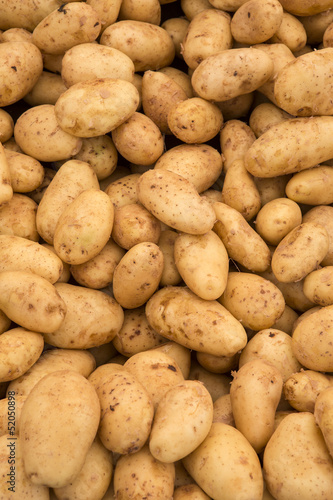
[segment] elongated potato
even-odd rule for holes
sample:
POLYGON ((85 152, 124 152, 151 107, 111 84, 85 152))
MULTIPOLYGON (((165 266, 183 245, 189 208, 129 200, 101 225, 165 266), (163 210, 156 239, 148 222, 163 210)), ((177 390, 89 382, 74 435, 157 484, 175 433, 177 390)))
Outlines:
POLYGON ((296 53, 301 50, 306 46, 307 40, 307 34, 305 29, 302 23, 299 19, 288 12, 284 11, 281 24, 269 41, 269 42, 274 43, 281 43, 285 45, 294 53, 296 53))
POLYGON ((223 167, 224 171, 227 171, 231 164, 237 159, 243 159, 246 152, 255 140, 256 137, 252 129, 243 121, 236 119, 230 119, 224 123, 223 127, 220 133, 220 147, 224 158, 223 167))
POLYGON ((317 14, 326 11, 331 8, 331 2, 328 0, 318 0, 314 2, 310 1, 296 0, 281 0, 280 4, 281 3, 284 9, 294 15, 299 16, 309 16, 317 14))
POLYGON ((303 216, 302 222, 311 222, 318 223, 325 227, 329 237, 329 248, 327 253, 321 264, 324 266, 328 266, 333 265, 333 221, 332 217, 333 213, 333 207, 324 205, 319 205, 313 208, 312 208, 305 214, 303 216))
POLYGON ((13 189, 12 185, 10 169, 3 145, 0 142, 0 187, 1 185, 0 192, 0 205, 5 204, 13 198, 13 189))

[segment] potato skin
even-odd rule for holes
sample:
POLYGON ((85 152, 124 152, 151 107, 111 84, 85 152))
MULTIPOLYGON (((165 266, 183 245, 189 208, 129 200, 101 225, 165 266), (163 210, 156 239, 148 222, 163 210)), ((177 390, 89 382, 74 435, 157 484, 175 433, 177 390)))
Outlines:
POLYGON ((266 203, 259 211, 256 218, 256 230, 267 243, 274 246, 278 245, 283 238, 293 229, 302 223, 302 213, 298 204, 294 201, 287 198, 277 198, 266 203))

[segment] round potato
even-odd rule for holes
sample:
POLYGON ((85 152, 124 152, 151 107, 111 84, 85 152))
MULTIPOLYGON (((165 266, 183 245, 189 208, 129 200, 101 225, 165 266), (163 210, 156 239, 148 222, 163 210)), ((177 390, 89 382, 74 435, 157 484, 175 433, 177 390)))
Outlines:
POLYGON ((19 193, 28 193, 40 187, 43 181, 45 173, 42 164, 37 160, 27 155, 17 152, 4 149, 5 154, 10 172, 11 184, 13 191, 19 193))
POLYGON ((239 353, 237 353, 231 357, 225 356, 216 356, 202 352, 196 352, 196 358, 199 364, 208 371, 215 373, 228 373, 238 367, 239 353))
POLYGON ((1 234, 13 235, 25 238, 32 241, 38 242, 40 237, 37 231, 36 222, 36 214, 38 206, 34 200, 23 194, 14 193, 11 199, 6 203, 0 206, 0 228, 1 234))
POLYGON ((280 2, 277 0, 248 0, 237 9, 231 20, 231 32, 233 39, 240 43, 252 45, 255 44, 262 43, 270 39, 280 27, 283 17, 283 9, 280 2))
POLYGON ((159 0, 151 0, 144 2, 137 2, 133 0, 123 0, 120 7, 119 16, 119 20, 134 20, 146 22, 157 25, 160 25, 161 19, 161 5, 159 0))
POLYGON ((112 140, 108 135, 106 135, 82 139, 82 146, 79 152, 72 158, 89 163, 95 172, 99 181, 103 180, 110 176, 115 170, 117 166, 118 153, 112 140))
POLYGON ((282 175, 277 177, 271 178, 264 178, 254 177, 254 180, 259 192, 262 206, 271 201, 277 198, 285 198, 285 189, 286 185, 290 179, 292 175, 282 175))
POLYGON ((315 304, 322 306, 333 305, 333 294, 331 288, 333 277, 333 266, 327 266, 320 269, 315 270, 308 274, 304 280, 303 287, 303 291, 306 296, 315 304))
POLYGON ((265 132, 272 126, 292 117, 274 104, 269 102, 265 102, 256 106, 251 113, 249 119, 249 124, 251 128, 254 132, 257 138, 265 132))
POLYGON ((259 211, 256 218, 256 230, 267 243, 274 246, 278 245, 283 238, 293 229, 302 223, 302 213, 298 204, 292 200, 285 198, 277 198, 266 203, 259 211))
POLYGON ((311 370, 302 370, 292 374, 284 383, 283 389, 284 397, 288 402, 290 406, 298 411, 303 411, 314 412, 315 407, 315 403, 320 393, 325 389, 331 385, 331 381, 325 374, 311 370))
POLYGON ((48 104, 54 105, 61 94, 67 90, 67 89, 61 77, 61 75, 52 73, 48 71, 43 71, 40 76, 38 80, 34 86, 31 91, 26 94, 23 99, 29 106, 34 106, 48 104))
POLYGON ((138 199, 137 192, 137 183, 141 174, 135 173, 123 176, 119 179, 109 183, 108 184, 105 189, 105 193, 106 192, 110 198, 115 208, 123 206, 132 203, 137 203, 138 199))

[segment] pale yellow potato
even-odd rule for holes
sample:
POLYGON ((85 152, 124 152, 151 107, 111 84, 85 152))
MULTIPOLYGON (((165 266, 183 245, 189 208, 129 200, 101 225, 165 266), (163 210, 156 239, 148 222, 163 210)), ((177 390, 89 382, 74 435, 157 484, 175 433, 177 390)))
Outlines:
POLYGON ((168 114, 173 105, 183 101, 189 97, 181 86, 172 78, 170 76, 158 71, 148 71, 150 70, 144 72, 142 80, 142 105, 144 113, 158 126, 162 133, 171 135, 167 120, 168 114))
POLYGON ((294 53, 304 48, 307 42, 307 34, 305 29, 301 21, 296 17, 285 11, 283 11, 282 21, 279 27, 275 32, 268 42, 271 43, 282 43, 285 45, 294 53))
POLYGON ((327 266, 320 269, 315 270, 308 274, 305 279, 303 285, 303 292, 312 302, 321 306, 333 305, 333 293, 331 289, 331 286, 333 278, 333 266, 327 266))
POLYGON ((181 8, 185 15, 188 20, 190 21, 199 13, 204 10, 213 8, 212 5, 209 0, 181 0, 180 2, 181 8))
POLYGON ((90 164, 95 172, 99 181, 104 180, 114 172, 117 166, 118 156, 117 150, 110 136, 106 135, 96 136, 98 137, 84 138, 82 140, 82 146, 80 150, 73 158, 90 164))
POLYGON ((121 0, 86 0, 88 5, 90 5, 97 13, 99 17, 101 24, 101 33, 110 25, 116 22, 117 18, 118 18, 119 12, 121 5, 121 0))
POLYGON ((14 193, 12 198, 6 203, 0 206, 0 234, 14 235, 26 238, 32 241, 39 241, 39 235, 36 226, 36 213, 38 205, 34 200, 23 194, 14 193))
POLYGON ((111 78, 99 78, 80 82, 73 85, 60 96, 54 107, 55 116, 61 129, 69 134, 79 137, 96 137, 110 132, 124 122, 136 111, 139 101, 139 94, 135 86, 130 82, 124 80, 111 78))
POLYGON ((214 401, 213 408, 213 422, 221 422, 231 426, 235 428, 235 424, 232 412, 231 401, 230 394, 225 394, 220 397, 214 401))
POLYGON ((124 320, 121 328, 114 338, 112 342, 117 351, 124 356, 128 357, 139 352, 148 350, 166 342, 166 339, 155 332, 148 322, 145 313, 145 309, 143 305, 141 307, 133 309, 128 309, 124 311, 124 320))
POLYGON ((321 431, 323 435, 325 442, 330 454, 331 458, 333 458, 333 435, 332 431, 333 409, 332 401, 333 387, 331 386, 323 390, 318 396, 315 402, 314 409, 314 414, 315 420, 321 431))
POLYGON ((15 397, 22 397, 26 398, 36 384, 46 375, 53 372, 61 370, 69 370, 76 371, 87 378, 96 366, 96 361, 92 354, 87 350, 65 349, 58 348, 44 351, 36 362, 26 373, 9 383, 7 390, 7 398, 10 394, 15 397))
MULTIPOLYGON (((60 275, 56 281, 59 282, 67 282, 69 281, 71 277, 70 266, 66 263, 62 261, 61 260, 62 266, 62 271, 60 275)), ((54 249, 53 245, 47 244, 49 243, 41 243, 42 246, 56 255, 55 249, 54 249)))
POLYGON ((0 495, 5 498, 11 499, 16 497, 21 498, 31 499, 49 500, 50 496, 48 487, 43 485, 37 485, 27 478, 24 468, 23 462, 21 438, 15 436, 16 440, 13 440, 13 436, 8 432, 0 437, 0 474, 4 479, 0 485, 0 495))
POLYGON ((10 28, 2 32, 1 37, 1 41, 4 42, 16 41, 20 42, 24 41, 27 42, 31 42, 32 34, 31 32, 23 28, 17 28, 13 27, 15 28, 10 28))
POLYGON ((273 126, 256 140, 248 150, 245 155, 245 164, 248 171, 257 177, 264 177, 268 178, 293 173, 310 168, 333 157, 333 146, 330 140, 333 124, 333 117, 329 116, 317 116, 310 118, 303 117, 290 119, 273 126), (313 149, 313 142, 318 146, 313 149))
POLYGON ((314 45, 318 44, 323 42, 323 36, 327 28, 333 21, 333 12, 332 8, 328 8, 328 9, 316 14, 308 16, 299 16, 298 18, 304 27, 306 32, 307 38, 307 44, 314 45))
POLYGON ((160 286, 172 285, 176 285, 180 283, 182 279, 175 262, 174 253, 174 249, 175 241, 178 236, 178 232, 171 230, 167 229, 162 231, 158 243, 158 245, 163 254, 164 259, 164 263, 162 275, 160 281, 160 286))
POLYGON ((141 165, 151 165, 155 163, 164 151, 164 140, 160 130, 153 120, 142 113, 134 112, 130 117, 116 128, 112 130, 112 139, 119 153, 128 161, 141 165))
POLYGON ((80 149, 82 145, 81 139, 70 134, 61 129, 57 121, 55 113, 55 106, 50 104, 45 104, 30 108, 19 116, 14 127, 14 136, 17 143, 24 153, 33 157, 40 161, 45 161, 49 162, 67 159, 76 154, 80 149), (38 135, 38 141, 34 140, 38 135))
POLYGON ((174 494, 173 499, 176 500, 209 500, 209 498, 198 485, 194 484, 186 484, 188 485, 179 486, 174 490, 174 494))
POLYGON ((281 374, 284 382, 295 373, 300 371, 302 367, 295 355, 292 348, 292 337, 283 331, 273 328, 269 328, 257 332, 249 341, 241 353, 239 360, 239 368, 249 362, 257 359, 261 359, 275 366, 281 374))
POLYGON ((61 0, 52 0, 46 3, 39 0, 37 2, 33 0, 28 0, 23 3, 19 0, 15 0, 10 4, 3 2, 1 7, 2 11, 0 27, 1 30, 6 30, 10 28, 15 28, 19 27, 27 30, 32 31, 37 24, 51 12, 61 6, 61 0))
MULTIPOLYGON (((321 306, 315 306, 313 303, 313 307, 312 307, 301 314, 294 323, 293 325, 292 332, 293 333, 298 324, 309 315, 321 309, 321 306)), ((302 285, 304 283, 304 279, 303 281, 302 285)))
POLYGON ((292 335, 292 345, 294 353, 299 362, 306 368, 316 371, 325 372, 329 372, 333 371, 333 363, 331 349, 331 345, 333 334, 333 305, 323 307, 309 315, 300 322, 295 329, 292 335))
POLYGON ((255 134, 257 138, 269 129, 270 127, 288 119, 292 117, 274 104, 269 102, 265 102, 256 106, 251 113, 249 117, 249 125, 255 134))
POLYGON ((333 167, 325 165, 321 165, 316 167, 305 170, 295 174, 289 181, 286 186, 286 196, 298 203, 310 205, 328 205, 333 203, 333 167))
POLYGON ((33 88, 24 96, 23 100, 31 106, 34 106, 48 104, 54 105, 61 94, 67 90, 67 88, 62 80, 61 75, 52 73, 48 71, 43 71, 40 76, 33 88))
POLYGON ((63 211, 69 206, 72 201, 84 191, 90 189, 99 189, 99 185, 97 177, 93 169, 88 163, 77 160, 67 160, 59 169, 47 188, 41 201, 38 206, 36 217, 36 223, 39 235, 48 243, 53 244, 54 234, 58 220, 63 211))
POLYGON ((190 349, 218 356, 232 356, 246 345, 247 339, 244 328, 218 301, 202 299, 185 287, 177 287, 171 286, 160 289, 148 301, 146 307, 146 314, 149 324, 161 335, 190 349))
POLYGON ((315 270, 325 257, 329 247, 329 241, 326 229, 321 225, 311 222, 306 222, 297 226, 288 233, 280 242, 273 252, 271 266, 275 277, 281 282, 286 283, 299 281, 306 277, 311 272, 315 270))
POLYGON ((286 304, 283 312, 279 319, 273 324, 271 328, 283 331, 289 335, 291 335, 293 330, 293 326, 295 322, 298 318, 299 316, 297 312, 289 306, 286 304))
POLYGON ((12 436, 19 436, 20 421, 21 411, 26 398, 23 396, 16 396, 14 392, 9 391, 8 396, 0 400, 0 437, 8 433, 12 436))
POLYGON ((98 438, 95 438, 86 456, 85 461, 80 472, 70 484, 61 488, 54 488, 55 495, 58 500, 65 500, 69 498, 74 498, 77 500, 84 500, 89 494, 93 498, 98 499, 102 499, 108 488, 112 478, 113 466, 112 455, 102 444, 98 438))
POLYGON ((195 70, 192 76, 192 85, 195 92, 204 99, 211 101, 225 101, 240 95, 250 93, 257 89, 270 78, 273 72, 273 63, 271 58, 265 53, 254 48, 245 48, 224 50, 203 60, 195 70))
POLYGON ((0 273, 0 308, 7 316, 19 326, 37 332, 48 333, 56 330, 64 320, 66 313, 66 305, 53 285, 47 280, 41 276, 29 271, 4 271, 0 273))
POLYGON ((175 468, 174 464, 165 464, 155 459, 150 453, 148 443, 138 452, 120 457, 117 462, 114 471, 114 486, 115 498, 147 498, 151 497, 157 500, 171 500, 173 495, 175 475, 175 468))
POLYGON ((80 2, 70 2, 56 9, 46 16, 34 29, 32 33, 32 42, 43 52, 50 54, 62 54, 75 45, 91 42, 95 41, 99 35, 101 30, 101 24, 99 16, 95 9, 91 7, 88 3, 80 2))
POLYGON ((193 183, 180 175, 170 171, 161 169, 157 170, 152 169, 142 174, 138 181, 137 190, 139 202, 159 220, 174 229, 192 234, 204 234, 212 228, 216 219, 214 210, 207 200, 199 195, 193 183), (160 190, 163 190, 163 197, 160 190))
POLYGON ((93 385, 85 378, 77 372, 70 370, 61 370, 47 375, 33 388, 26 400, 21 413, 20 434, 22 441, 22 447, 24 466, 27 477, 35 484, 42 484, 54 488, 66 486, 73 481, 83 467, 86 456, 96 435, 100 418, 100 409, 99 400, 93 385), (70 442, 71 448, 65 445, 70 442), (67 467, 62 467, 65 462, 67 467))
POLYGON ((9 140, 13 135, 14 129, 14 121, 11 115, 6 110, 2 109, 0 109, 0 141, 2 144, 9 140))
POLYGON ((308 53, 298 57, 280 70, 275 80, 274 91, 274 96, 279 107, 292 115, 304 117, 327 115, 333 115, 333 107, 330 101, 329 96, 332 90, 332 85, 330 77, 333 66, 333 47, 328 47, 308 53))
POLYGON ((133 83, 134 71, 134 65, 131 59, 125 54, 117 49, 96 43, 82 43, 74 46, 66 51, 62 60, 61 73, 62 80, 67 88, 79 82, 99 78, 112 78, 124 80, 133 83))
POLYGON ((116 208, 132 203, 137 203, 138 199, 137 192, 137 184, 140 174, 136 173, 123 176, 119 179, 115 180, 111 182, 106 186, 105 191, 110 198, 115 208, 116 208))
POLYGON ((199 13, 192 19, 182 42, 182 55, 187 65, 190 69, 194 69, 206 58, 223 50, 231 49, 233 43, 230 25, 231 17, 229 13, 221 10, 209 8, 204 10, 199 13))
POLYGON ((178 384, 183 382, 184 378, 181 370, 175 359, 166 353, 162 351, 154 349, 137 353, 133 355, 125 362, 124 367, 127 370, 139 381, 146 390, 153 404, 155 411, 162 397, 172 388, 178 384))
POLYGON ((247 116, 250 111, 254 101, 254 91, 249 93, 240 95, 225 101, 216 102, 216 104, 220 109, 224 117, 224 121, 243 118, 247 117, 247 116))
POLYGON ((221 422, 214 422, 211 427, 209 434, 201 445, 193 452, 182 460, 186 469, 200 487, 208 496, 217 500, 240 500, 244 498, 252 498, 261 499, 263 492, 263 481, 260 463, 258 456, 248 441, 241 432, 229 425, 221 422))
POLYGON ((40 187, 43 181, 45 173, 44 168, 39 161, 25 154, 12 151, 4 148, 4 152, 6 157, 9 169, 11 181, 11 185, 14 192, 19 193, 28 193, 40 187))
POLYGON ((169 34, 174 44, 175 48, 175 54, 178 58, 182 58, 182 43, 189 25, 189 20, 185 18, 179 17, 170 18, 165 20, 161 25, 162 28, 166 30, 169 34))
POLYGON ((200 194, 203 196, 211 203, 213 204, 215 202, 221 202, 222 200, 222 193, 214 187, 207 190, 200 194))
POLYGON ((251 174, 246 170, 243 159, 236 159, 228 168, 225 175, 222 190, 222 195, 221 202, 235 209, 248 221, 252 220, 259 211, 261 207, 261 200, 259 192, 251 174))
POLYGON ((211 103, 206 100, 199 97, 194 97, 178 103, 173 106, 168 113, 167 120, 170 131, 180 140, 188 144, 199 144, 207 142, 214 138, 220 131, 223 124, 223 117, 221 112, 215 104, 211 103))
POLYGON ((0 272, 7 271, 29 271, 41 276, 53 284, 57 281, 61 275, 63 269, 63 265, 59 257, 47 248, 40 244, 23 237, 12 235, 0 234, 0 272))
POLYGON ((317 0, 313 2, 312 0, 281 0, 280 4, 281 3, 284 9, 294 15, 299 16, 309 16, 323 12, 331 8, 332 6, 330 0, 317 0))
POLYGON ((213 418, 213 401, 208 391, 200 381, 186 380, 168 390, 165 395, 161 398, 156 409, 149 439, 149 449, 154 458, 165 463, 172 463, 185 457, 201 444, 206 437, 210 429, 213 418), (180 426, 182 430, 181 436, 179 433, 180 426))
POLYGON ((302 222, 313 222, 318 223, 324 226, 328 234, 329 238, 329 248, 327 253, 321 264, 325 266, 333 265, 333 221, 332 217, 333 211, 331 206, 320 205, 310 209, 303 217, 302 222))
POLYGON ((222 158, 218 150, 207 144, 181 144, 165 151, 155 164, 154 169, 164 169, 172 171, 186 178, 194 184, 198 192, 201 193, 211 187, 218 179, 222 171, 222 158))
POLYGON ((201 235, 194 235, 183 233, 179 234, 174 246, 174 253, 175 263, 182 278, 188 287, 199 297, 206 300, 215 300, 219 298, 224 291, 227 284, 229 265, 229 258, 225 246, 220 239, 213 231, 209 231, 201 235))
POLYGON ((271 38, 280 27, 283 17, 283 9, 280 2, 277 0, 248 0, 236 10, 232 18, 230 27, 232 36, 235 41, 238 42, 251 45, 265 42, 271 38))
POLYGON ((285 380, 283 388, 284 398, 287 400, 291 407, 298 411, 303 411, 314 412, 315 404, 318 395, 325 389, 331 385, 331 381, 325 374, 312 370, 302 370, 290 375, 287 380, 285 380))
POLYGON ((259 211, 256 218, 256 230, 267 243, 274 246, 278 245, 283 238, 293 229, 302 223, 302 213, 298 204, 293 200, 286 198, 277 198, 266 203, 259 211))
POLYGON ((141 204, 137 203, 135 204, 131 204, 116 208, 114 212, 114 221, 112 231, 112 238, 119 246, 127 250, 139 243, 147 242, 158 243, 161 232, 161 222, 155 217, 145 208, 141 204))
POLYGON ((244 327, 257 331, 271 327, 284 311, 285 303, 282 293, 273 283, 255 274, 243 272, 229 272, 225 289, 219 300, 219 301, 230 313, 242 323, 244 327))
POLYGON ((66 283, 56 283, 54 287, 64 303, 66 304, 67 310, 66 316, 59 327, 51 332, 45 333, 44 337, 46 342, 53 346, 63 348, 85 349, 104 344, 111 341, 120 329, 123 323, 124 315, 122 308, 113 298, 106 293, 102 291, 66 283))
POLYGON ((151 429, 154 413, 154 409, 152 401, 147 392, 138 379, 121 365, 114 363, 108 363, 99 367, 90 375, 88 379, 95 389, 100 402, 101 412, 101 417, 98 431, 98 435, 105 448, 115 453, 126 454, 131 454, 136 452, 143 447, 149 436, 151 429))
POLYGON ((236 369, 238 366, 239 356, 239 352, 230 357, 226 356, 217 356, 209 354, 202 352, 196 352, 196 358, 199 364, 204 368, 209 371, 213 373, 228 373, 232 370, 236 369))
POLYGON ((263 470, 266 486, 276 500, 290 500, 290 498, 301 498, 305 500, 312 500, 320 492, 323 498, 330 498, 333 486, 333 462, 325 443, 324 439, 312 413, 308 412, 294 412, 282 420, 265 448, 263 459, 263 470))
POLYGON ((254 132, 245 122, 237 119, 232 119, 225 122, 220 133, 220 145, 223 158, 223 168, 225 173, 234 161, 243 158, 246 152, 256 139, 254 132))
POLYGON ((165 353, 174 359, 178 365, 182 373, 185 380, 189 377, 191 366, 191 362, 192 358, 190 350, 176 342, 168 341, 162 337, 160 338, 164 340, 162 344, 152 349, 165 353))
POLYGON ((100 40, 100 44, 115 48, 126 54, 133 61, 136 73, 137 71, 156 70, 160 68, 171 64, 175 56, 175 48, 170 35, 166 30, 152 23, 134 20, 122 20, 116 22, 105 29, 102 34, 100 40))
POLYGON ((159 0, 143 0, 139 1, 135 0, 122 0, 119 13, 118 20, 133 20, 145 22, 157 25, 160 25, 161 19, 161 5, 159 0))
POLYGON ((125 250, 121 248, 110 238, 101 251, 96 256, 84 263, 70 266, 70 272, 77 283, 85 287, 96 289, 102 289, 108 286, 112 283, 114 270, 117 265, 125 254, 125 250))
POLYGON ((21 327, 15 327, 0 334, 0 382, 7 382, 15 379, 27 372, 35 363, 39 359, 44 347, 44 341, 43 336, 39 333, 31 331, 21 327))
POLYGON ((215 202, 213 205, 216 215, 217 220, 214 226, 214 230, 221 239, 227 250, 229 257, 236 261, 250 271, 259 272, 263 272, 270 266, 271 254, 268 246, 260 236, 249 224, 241 214, 236 210, 221 202, 215 202))
POLYGON ((170 77, 183 88, 188 98, 192 98, 193 96, 193 91, 191 83, 191 79, 190 75, 174 67, 170 66, 166 66, 166 67, 159 69, 159 73, 165 74, 166 75, 170 77))

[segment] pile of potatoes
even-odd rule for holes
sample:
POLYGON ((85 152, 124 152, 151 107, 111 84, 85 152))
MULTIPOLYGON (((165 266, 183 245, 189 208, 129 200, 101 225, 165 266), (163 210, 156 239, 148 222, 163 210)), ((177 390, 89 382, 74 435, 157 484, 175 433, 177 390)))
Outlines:
POLYGON ((93 0, 79 1, 5 0, 0 6, 0 499, 49 500, 333 500, 333 0, 93 0))

